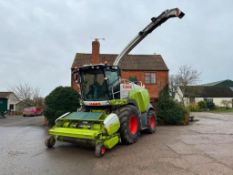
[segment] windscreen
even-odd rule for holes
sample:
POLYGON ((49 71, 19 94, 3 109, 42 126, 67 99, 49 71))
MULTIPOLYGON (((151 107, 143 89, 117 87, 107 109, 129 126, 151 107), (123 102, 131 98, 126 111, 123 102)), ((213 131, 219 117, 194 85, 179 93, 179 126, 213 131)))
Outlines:
POLYGON ((107 85, 105 79, 104 73, 102 69, 94 69, 90 70, 86 70, 82 71, 81 75, 82 87, 82 92, 84 100, 89 101, 100 101, 107 100, 109 99, 108 94, 107 85))
POLYGON ((120 93, 120 89, 119 78, 118 70, 110 69, 105 71, 107 72, 105 73, 108 80, 108 89, 110 93, 111 91, 111 95, 113 99, 115 98, 119 98, 120 93))

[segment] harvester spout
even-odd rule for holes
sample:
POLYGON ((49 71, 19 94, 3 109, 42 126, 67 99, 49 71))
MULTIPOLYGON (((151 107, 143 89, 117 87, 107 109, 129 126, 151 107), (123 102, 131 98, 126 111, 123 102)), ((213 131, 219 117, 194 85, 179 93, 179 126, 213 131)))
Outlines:
POLYGON ((115 66, 119 65, 120 61, 135 47, 150 33, 159 26, 170 18, 176 17, 181 18, 185 15, 182 11, 177 8, 172 9, 166 10, 165 11, 161 13, 158 17, 152 17, 151 19, 151 23, 145 27, 142 31, 140 31, 134 39, 126 46, 122 52, 118 55, 113 64, 115 66))

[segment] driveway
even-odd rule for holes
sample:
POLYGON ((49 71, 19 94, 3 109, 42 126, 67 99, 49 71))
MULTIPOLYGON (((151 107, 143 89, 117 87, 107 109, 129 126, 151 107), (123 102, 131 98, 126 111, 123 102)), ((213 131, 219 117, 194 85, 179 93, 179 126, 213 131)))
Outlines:
POLYGON ((123 145, 119 145, 106 153, 104 157, 99 159, 94 156, 94 150, 67 143, 57 143, 54 149, 49 150, 44 147, 44 140, 47 136, 47 129, 42 126, 43 121, 43 117, 29 118, 18 117, 14 118, 0 119, 0 174, 8 175, 38 175, 42 174, 57 175, 67 174, 72 175, 86 175, 99 174, 104 175, 111 174, 158 175, 195 175, 199 174, 208 175, 233 175, 233 113, 222 114, 202 113, 194 113, 195 119, 199 120, 188 126, 159 126, 156 133, 151 135, 143 134, 136 144, 127 146, 123 145))

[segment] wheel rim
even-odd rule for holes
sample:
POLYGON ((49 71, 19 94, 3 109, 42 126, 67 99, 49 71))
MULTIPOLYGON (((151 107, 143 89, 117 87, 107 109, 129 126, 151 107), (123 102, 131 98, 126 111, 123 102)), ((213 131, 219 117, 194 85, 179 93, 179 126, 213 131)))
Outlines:
POLYGON ((101 155, 104 155, 106 150, 104 146, 102 146, 101 149, 101 155))
POLYGON ((155 128, 155 118, 153 114, 150 119, 150 126, 152 129, 155 128))
POLYGON ((137 133, 138 127, 138 120, 136 116, 132 116, 130 119, 129 126, 130 133, 134 135, 137 133))

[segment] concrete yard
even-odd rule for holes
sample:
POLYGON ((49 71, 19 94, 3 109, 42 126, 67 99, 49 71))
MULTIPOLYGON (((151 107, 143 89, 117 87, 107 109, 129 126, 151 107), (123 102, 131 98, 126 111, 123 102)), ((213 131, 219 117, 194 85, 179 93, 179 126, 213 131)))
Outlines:
POLYGON ((61 175, 65 174, 74 175, 86 175, 99 174, 103 175, 112 174, 117 174, 122 175, 126 174, 141 175, 195 175, 199 174, 204 175, 233 175, 233 113, 216 114, 210 113, 194 113, 195 119, 199 119, 188 126, 162 126, 158 127, 157 132, 151 135, 143 134, 137 143, 128 146, 124 145, 119 145, 112 150, 108 151, 103 158, 95 158, 93 149, 66 143, 57 143, 54 149, 47 150, 44 145, 44 141, 47 136, 47 128, 42 127, 43 117, 9 117, 5 119, 0 119, 0 175, 37 175, 41 174, 56 175, 61 175))

